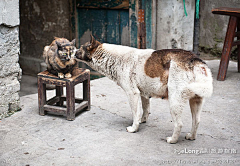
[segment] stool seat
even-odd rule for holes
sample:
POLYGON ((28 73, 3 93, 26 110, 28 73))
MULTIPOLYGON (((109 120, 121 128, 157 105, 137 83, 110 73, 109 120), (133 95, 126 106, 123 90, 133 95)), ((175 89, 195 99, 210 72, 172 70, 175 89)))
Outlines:
POLYGON ((217 80, 221 81, 225 81, 228 66, 231 52, 231 50, 233 46, 237 46, 238 66, 238 72, 240 72, 240 8, 236 8, 220 7, 222 8, 218 8, 212 9, 212 13, 215 14, 226 15, 230 16, 228 24, 228 26, 226 34, 223 48, 221 58, 219 69, 218 73, 217 80), (238 40, 234 41, 234 39, 236 36, 238 40))
POLYGON ((86 69, 79 68, 75 68, 72 72, 72 77, 70 78, 60 78, 48 72, 47 70, 42 72, 38 74, 38 92, 39 114, 41 115, 45 115, 47 111, 48 112, 52 112, 63 115, 67 117, 67 120, 73 120, 75 119, 75 115, 80 111, 84 109, 90 110, 90 70, 86 69), (56 85, 56 96, 48 100, 45 99, 47 99, 46 92, 46 84, 56 85), (79 98, 75 98, 75 91, 74 86, 78 84, 83 82, 83 98, 81 99, 79 98), (66 96, 63 95, 63 87, 66 87, 66 96), (66 105, 64 105, 64 101, 66 101, 66 105))

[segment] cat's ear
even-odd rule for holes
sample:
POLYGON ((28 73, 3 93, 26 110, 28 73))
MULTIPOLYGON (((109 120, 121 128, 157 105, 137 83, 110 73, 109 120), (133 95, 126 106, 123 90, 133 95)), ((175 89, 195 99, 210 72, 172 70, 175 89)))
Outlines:
POLYGON ((76 39, 74 39, 71 41, 71 45, 74 46, 76 45, 76 39))
POLYGON ((90 38, 90 44, 93 46, 95 46, 96 42, 96 40, 91 33, 90 36, 91 40, 90 38))
POLYGON ((59 50, 63 49, 62 48, 61 43, 60 43, 56 41, 54 42, 56 43, 59 50))
POLYGON ((91 37, 90 42, 90 44, 87 48, 88 50, 92 50, 93 48, 97 48, 101 43, 96 40, 93 36, 93 35, 90 34, 90 39, 91 37))

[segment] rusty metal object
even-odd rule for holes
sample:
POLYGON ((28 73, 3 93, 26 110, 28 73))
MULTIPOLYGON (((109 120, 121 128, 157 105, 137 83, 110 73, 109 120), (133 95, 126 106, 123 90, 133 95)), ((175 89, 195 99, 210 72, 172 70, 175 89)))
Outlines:
POLYGON ((38 92, 39 114, 44 116, 46 112, 54 112, 63 115, 67 117, 67 120, 74 120, 76 114, 84 109, 89 110, 90 110, 90 71, 86 69, 77 68, 76 67, 72 73, 72 77, 70 78, 65 79, 61 79, 56 76, 51 74, 47 71, 42 72, 38 74, 38 92), (56 85, 56 96, 46 101, 46 84, 56 85), (74 86, 83 82, 83 99, 77 98, 75 98, 75 95, 74 86), (66 87, 66 96, 63 96, 63 87, 66 87), (66 102, 66 106, 62 105, 65 100, 66 102), (77 103, 76 105, 74 104, 77 103))
POLYGON ((138 29, 138 48, 143 49, 147 48, 146 47, 146 34, 145 19, 145 13, 144 15, 145 11, 143 9, 139 9, 138 16, 138 24, 139 22, 138 29))

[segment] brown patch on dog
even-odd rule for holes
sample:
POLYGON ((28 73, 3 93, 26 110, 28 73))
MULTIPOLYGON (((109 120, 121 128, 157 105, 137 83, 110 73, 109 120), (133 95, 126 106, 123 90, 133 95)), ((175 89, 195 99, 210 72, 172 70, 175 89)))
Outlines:
MULTIPOLYGON (((170 65, 170 61, 173 60, 177 63, 179 67, 183 68, 185 70, 193 70, 193 68, 196 64, 200 63, 201 64, 207 64, 199 58, 193 53, 189 51, 187 51, 180 49, 162 49, 164 50, 159 50, 152 53, 152 54, 147 60, 144 67, 146 75, 147 75, 152 78, 156 77, 160 77, 160 78, 163 83, 163 84, 167 84, 168 80, 168 73, 170 65)), ((205 76, 206 74, 206 70, 204 70, 205 72, 205 76)))
POLYGON ((158 52, 156 51, 152 53, 152 54, 147 60, 145 64, 144 68, 146 75, 147 75, 152 78, 159 77, 160 77, 160 79, 163 84, 167 84, 168 80, 168 70, 170 66, 170 61, 167 60, 167 58, 163 58, 164 56, 163 52, 158 52))

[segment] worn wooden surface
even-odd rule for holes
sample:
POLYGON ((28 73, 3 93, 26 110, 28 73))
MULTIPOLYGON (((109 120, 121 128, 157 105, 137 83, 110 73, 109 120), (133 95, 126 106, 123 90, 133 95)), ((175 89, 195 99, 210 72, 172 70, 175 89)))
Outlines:
POLYGON ((217 75, 217 80, 222 81, 224 81, 226 76, 228 66, 229 62, 230 56, 231 51, 234 40, 235 34, 237 23, 238 18, 233 16, 232 15, 229 19, 229 22, 226 34, 223 48, 222 53, 221 60, 219 68, 218 77, 217 75))
POLYGON ((38 76, 38 98, 39 114, 41 115, 45 115, 45 111, 44 111, 43 107, 46 103, 46 84, 43 83, 42 78, 39 78, 38 76))
POLYGON ((224 81, 226 77, 227 71, 228 66, 231 52, 231 50, 233 46, 237 46, 238 64, 238 72, 240 72, 240 8, 233 8, 223 7, 219 8, 212 9, 212 14, 228 15, 230 16, 227 30, 226 34, 223 48, 222 53, 219 69, 218 73, 217 80, 222 81, 224 81), (234 38, 237 37, 237 41, 234 41, 234 38), (237 33, 236 31, 237 28, 237 33))
POLYGON ((74 120, 75 118, 75 114, 80 111, 84 109, 90 110, 90 71, 87 69, 76 68, 72 73, 72 77, 71 78, 67 78, 61 79, 54 75, 53 75, 46 71, 42 72, 38 74, 38 94, 39 110, 39 114, 44 116, 46 111, 61 114, 66 116, 68 121, 69 120, 74 120), (46 84, 49 84, 56 85, 56 96, 46 101, 46 84), (75 98, 75 85, 82 82, 83 82, 83 99, 77 98, 75 98), (63 96, 63 86, 66 86, 66 96, 63 96), (64 101, 66 101, 66 106, 63 105, 64 101), (76 105, 75 107, 75 103, 79 103, 76 105))
POLYGON ((240 17, 240 8, 235 8, 223 7, 219 7, 221 8, 216 8, 212 9, 212 13, 215 14, 226 15, 240 17))
POLYGON ((77 4, 77 7, 80 8, 86 8, 103 9, 129 9, 129 0, 113 0, 109 1, 103 0, 90 0, 92 1, 86 0, 76 0, 77 4))
MULTIPOLYGON (((240 45, 238 45, 237 48, 238 62, 238 72, 240 72, 240 45)), ((237 35, 237 40, 240 41, 240 19, 238 19, 237 32, 236 37, 237 35), (238 36, 238 34, 239 34, 239 35, 238 36)))

